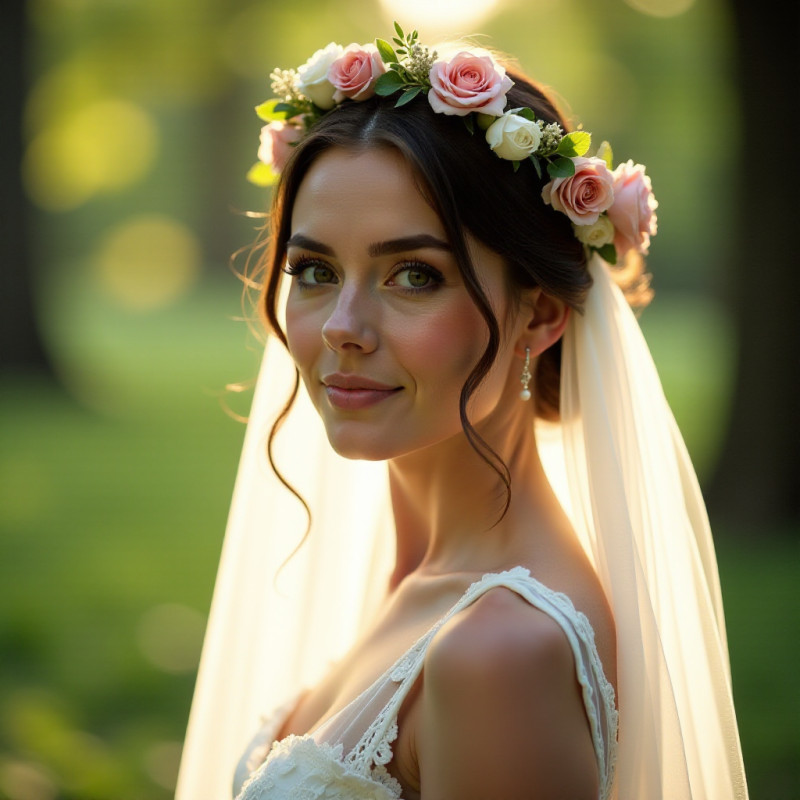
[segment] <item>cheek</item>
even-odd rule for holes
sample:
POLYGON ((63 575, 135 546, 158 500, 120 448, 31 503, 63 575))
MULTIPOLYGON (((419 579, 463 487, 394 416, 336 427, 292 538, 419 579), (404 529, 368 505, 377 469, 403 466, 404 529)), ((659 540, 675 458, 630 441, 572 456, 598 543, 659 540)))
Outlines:
POLYGON ((304 313, 299 313, 291 302, 286 305, 285 328, 289 352, 302 373, 309 368, 319 348, 321 340, 319 323, 312 314, 304 313))
POLYGON ((416 318, 409 324, 408 318, 396 327, 396 341, 401 342, 405 360, 410 372, 419 376, 421 389, 444 391, 458 396, 464 382, 485 349, 488 337, 484 320, 469 298, 465 297, 445 309, 440 309, 424 318, 416 318))

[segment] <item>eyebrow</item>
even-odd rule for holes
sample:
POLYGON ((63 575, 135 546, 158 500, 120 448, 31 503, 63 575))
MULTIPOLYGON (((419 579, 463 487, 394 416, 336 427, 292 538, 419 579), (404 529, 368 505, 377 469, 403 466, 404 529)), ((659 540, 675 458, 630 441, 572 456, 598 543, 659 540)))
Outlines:
MULTIPOLYGON (((429 234, 418 234, 370 244, 367 249, 368 254, 371 258, 383 255, 394 254, 414 250, 428 248, 450 251, 451 249, 448 243, 429 234)), ((286 242, 286 248, 298 247, 314 251, 325 255, 334 256, 335 252, 331 247, 302 234, 297 233, 292 235, 286 242)))

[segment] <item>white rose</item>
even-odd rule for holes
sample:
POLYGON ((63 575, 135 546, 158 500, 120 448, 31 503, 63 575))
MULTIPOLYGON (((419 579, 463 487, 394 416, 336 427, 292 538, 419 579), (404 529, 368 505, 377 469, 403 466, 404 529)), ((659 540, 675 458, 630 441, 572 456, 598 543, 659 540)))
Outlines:
POLYGON ((327 77, 330 65, 344 54, 343 48, 337 44, 332 42, 323 49, 318 50, 309 58, 307 62, 298 68, 298 87, 300 91, 321 109, 328 110, 334 107, 335 103, 333 98, 336 90, 327 77))
POLYGON ((615 232, 615 228, 609 217, 604 214, 599 216, 595 223, 588 225, 574 225, 573 228, 577 239, 585 244, 595 248, 600 248, 610 243, 614 240, 615 232))
POLYGON ((537 123, 512 112, 506 112, 486 129, 486 139, 492 150, 501 158, 514 161, 523 160, 535 152, 540 144, 542 133, 537 123))

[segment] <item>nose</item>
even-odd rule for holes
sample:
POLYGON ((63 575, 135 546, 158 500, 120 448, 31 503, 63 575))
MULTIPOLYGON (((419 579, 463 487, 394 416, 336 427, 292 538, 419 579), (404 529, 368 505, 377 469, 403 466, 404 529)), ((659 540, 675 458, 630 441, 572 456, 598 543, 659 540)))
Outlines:
POLYGON ((371 318, 374 312, 370 298, 357 285, 345 283, 336 295, 336 302, 322 328, 322 339, 330 349, 335 351, 350 350, 368 353, 376 349, 378 342, 377 330, 371 318))

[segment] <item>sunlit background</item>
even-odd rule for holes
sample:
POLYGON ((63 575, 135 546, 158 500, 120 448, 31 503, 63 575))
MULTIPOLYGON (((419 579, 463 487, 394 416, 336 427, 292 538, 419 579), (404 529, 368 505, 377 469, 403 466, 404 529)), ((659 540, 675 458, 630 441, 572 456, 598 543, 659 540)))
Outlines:
MULTIPOLYGON (((734 161, 741 137, 732 60, 734 37, 727 0, 291 0, 28 0, 26 10, 23 180, 29 262, 36 328, 48 359, 43 367, 9 373, 0 384, 3 421, 0 473, 0 796, 13 800, 162 800, 171 796, 243 429, 235 416, 246 412, 249 396, 225 388, 255 378, 259 345, 243 317, 240 283, 229 258, 255 239, 258 223, 245 212, 264 210, 269 196, 243 178, 255 159, 260 125, 252 109, 269 96, 268 74, 274 66, 294 67, 332 39, 344 44, 390 36, 393 18, 424 39, 480 32, 488 45, 515 55, 524 71, 557 91, 574 121, 613 143, 616 155, 646 164, 659 200, 659 233, 648 262, 657 295, 641 322, 703 483, 717 466, 731 411, 737 332, 723 289, 733 250, 734 161), (709 131, 725 131, 707 147, 709 131)), ((800 798, 800 700, 791 668, 797 645, 788 634, 778 641, 764 619, 796 605, 797 537, 777 537, 766 550, 720 529, 717 537, 731 644, 734 685, 752 797, 773 800, 800 798)))

